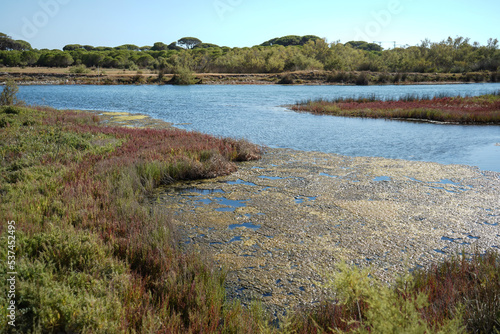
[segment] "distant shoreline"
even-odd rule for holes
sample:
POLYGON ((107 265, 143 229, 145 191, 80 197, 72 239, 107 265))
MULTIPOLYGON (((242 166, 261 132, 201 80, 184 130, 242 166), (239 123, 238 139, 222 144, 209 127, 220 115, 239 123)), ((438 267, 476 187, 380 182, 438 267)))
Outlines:
MULTIPOLYGON (((222 84, 236 85, 240 84, 261 85, 281 84, 286 85, 357 85, 361 86, 370 85, 425 85, 448 84, 483 83, 494 82, 489 74, 484 72, 477 72, 464 74, 460 73, 395 73, 360 71, 343 72, 337 71, 298 71, 294 72, 274 73, 193 73, 195 84, 222 84)), ((144 84, 168 84, 175 74, 164 74, 160 83, 157 71, 136 71, 113 69, 95 69, 87 73, 69 73, 69 68, 13 68, 5 67, 0 69, 0 85, 11 79, 19 85, 117 85, 144 84)))

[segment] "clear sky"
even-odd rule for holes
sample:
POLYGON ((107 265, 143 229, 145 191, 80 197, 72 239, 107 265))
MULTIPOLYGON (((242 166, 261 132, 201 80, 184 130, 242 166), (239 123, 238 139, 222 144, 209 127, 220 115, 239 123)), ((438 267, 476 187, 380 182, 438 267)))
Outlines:
POLYGON ((434 42, 438 42, 449 37, 463 36, 484 45, 489 38, 500 38, 500 0, 310 0, 306 1, 280 0, 73 0, 0 0, 0 31, 18 39, 26 40, 35 48, 61 49, 68 44, 77 44, 99 46, 116 46, 124 44, 134 44, 140 46, 151 45, 159 41, 168 44, 186 36, 196 37, 207 43, 212 43, 222 46, 236 47, 253 46, 275 37, 287 35, 315 35, 325 38, 330 42, 339 40, 343 43, 351 40, 382 41, 384 47, 392 46, 394 41, 400 45, 416 45, 427 38, 434 42))

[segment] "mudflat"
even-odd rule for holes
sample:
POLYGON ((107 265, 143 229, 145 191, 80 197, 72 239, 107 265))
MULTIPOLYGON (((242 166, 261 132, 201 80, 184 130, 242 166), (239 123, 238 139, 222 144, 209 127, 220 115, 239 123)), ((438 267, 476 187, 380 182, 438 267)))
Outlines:
POLYGON ((283 149, 268 149, 261 160, 239 164, 239 170, 231 175, 210 180, 176 184, 159 190, 154 201, 158 205, 169 208, 173 214, 184 245, 209 255, 221 266, 228 270, 227 284, 230 296, 239 298, 244 301, 257 297, 272 309, 279 310, 305 303, 313 303, 320 298, 323 272, 333 270, 336 263, 343 260, 356 265, 373 267, 374 274, 389 282, 398 274, 415 267, 424 267, 461 252, 500 248, 500 173, 482 171, 475 167, 369 157, 353 157, 315 152, 306 152, 283 149))

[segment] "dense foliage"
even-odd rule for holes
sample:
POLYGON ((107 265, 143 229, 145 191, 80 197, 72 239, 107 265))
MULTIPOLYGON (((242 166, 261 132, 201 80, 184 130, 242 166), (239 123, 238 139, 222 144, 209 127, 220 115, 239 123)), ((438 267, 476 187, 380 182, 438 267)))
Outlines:
POLYGON ((151 46, 139 46, 127 44, 116 47, 97 47, 75 44, 66 45, 63 50, 33 49, 29 45, 19 46, 20 41, 13 41, 1 33, 0 38, 0 66, 33 66, 64 67, 83 64, 88 67, 98 67, 127 69, 148 68, 154 70, 163 69, 164 73, 174 73, 177 68, 185 68, 198 73, 277 73, 286 71, 307 70, 395 72, 444 73, 460 73, 484 71, 498 71, 500 64, 500 51, 497 39, 489 39, 484 46, 476 42, 471 44, 469 38, 457 37, 438 42, 422 41, 421 45, 384 50, 376 44, 359 41, 353 41, 342 44, 337 42, 328 43, 316 36, 286 36, 272 39, 258 46, 239 48, 220 47, 209 43, 202 43, 198 38, 186 37, 170 44, 158 42, 151 46))

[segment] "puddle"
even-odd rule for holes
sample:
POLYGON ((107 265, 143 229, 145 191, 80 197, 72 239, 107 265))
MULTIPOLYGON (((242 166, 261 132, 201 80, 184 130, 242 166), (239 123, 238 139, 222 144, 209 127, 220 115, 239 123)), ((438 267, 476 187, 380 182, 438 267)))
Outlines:
POLYGON ((216 208, 215 211, 224 212, 232 212, 237 208, 246 206, 246 203, 243 203, 248 200, 230 200, 224 197, 218 197, 213 199, 219 204, 227 206, 228 207, 216 208))
POLYGON ((262 226, 260 225, 256 225, 249 222, 244 222, 246 223, 238 224, 233 224, 229 225, 229 229, 234 230, 236 228, 243 227, 255 230, 259 229, 262 226))
MULTIPOLYGON (((196 205, 198 204, 207 205, 213 202, 212 201, 211 199, 199 199, 201 200, 197 200, 193 203, 196 205)), ((196 206, 198 207, 201 205, 196 206)))
POLYGON ((242 241, 242 237, 240 236, 236 236, 232 238, 227 242, 230 243, 237 241, 242 241))
POLYGON ((297 196, 296 198, 295 196, 295 201, 297 204, 301 204, 302 203, 306 200, 311 201, 313 201, 317 199, 317 196, 313 196, 309 197, 305 196, 297 196))
POLYGON ((471 189, 473 187, 469 186, 464 186, 459 183, 454 182, 448 179, 441 179, 440 181, 434 182, 428 182, 419 180, 411 177, 406 177, 409 179, 416 182, 429 184, 428 188, 429 187, 434 189, 443 190, 450 193, 457 193, 466 191, 471 189), (437 186, 433 186, 433 184, 451 185, 454 186, 453 190, 445 189, 447 188, 437 186))
POLYGON ((461 184, 457 183, 454 182, 448 179, 441 179, 441 181, 437 182, 434 183, 447 184, 449 184, 457 186, 461 186, 461 184))
POLYGON ((337 178, 340 177, 336 175, 332 175, 325 173, 321 173, 323 172, 319 173, 320 176, 324 176, 333 178, 337 178))
POLYGON ((387 176, 380 176, 376 177, 372 180, 377 182, 386 181, 391 181, 391 177, 387 176))
POLYGON ((283 177, 273 176, 269 176, 261 175, 257 177, 259 177, 259 178, 271 180, 279 180, 284 179, 283 177))
POLYGON ((223 182, 231 185, 242 185, 257 186, 257 185, 251 182, 246 181, 239 179, 234 181, 229 181, 223 182))

